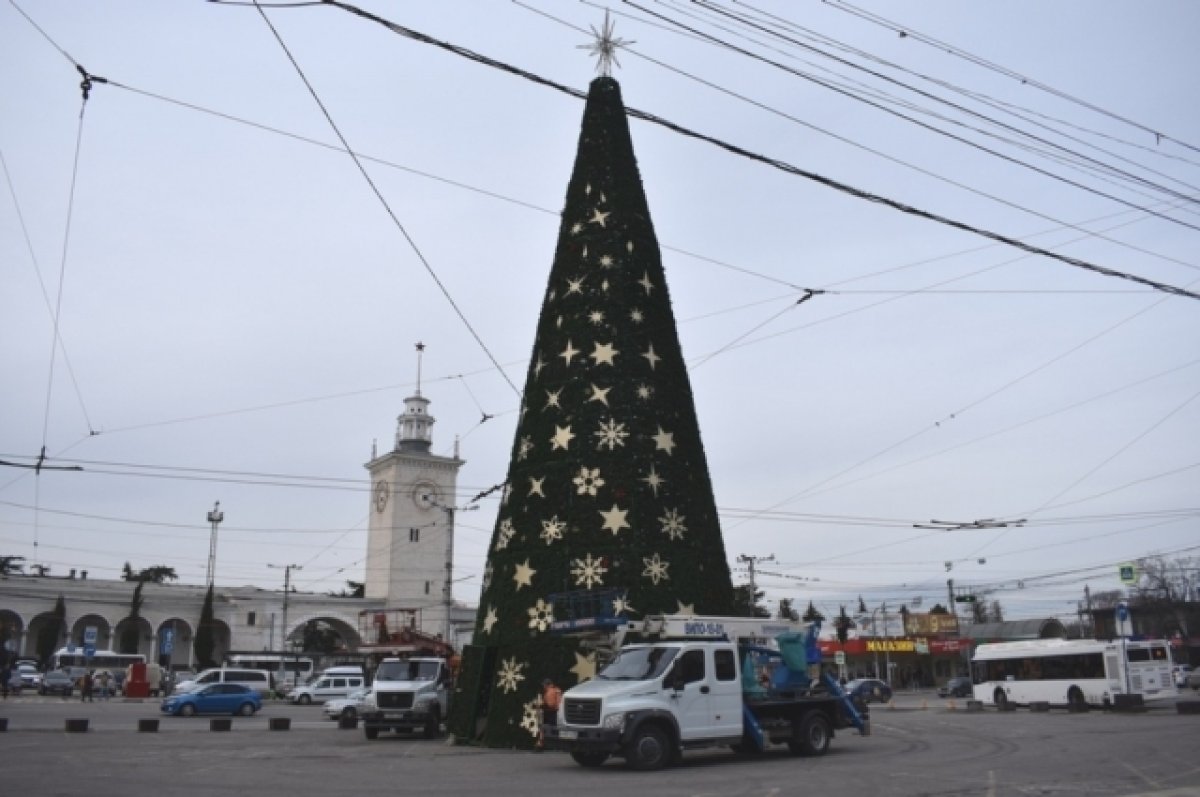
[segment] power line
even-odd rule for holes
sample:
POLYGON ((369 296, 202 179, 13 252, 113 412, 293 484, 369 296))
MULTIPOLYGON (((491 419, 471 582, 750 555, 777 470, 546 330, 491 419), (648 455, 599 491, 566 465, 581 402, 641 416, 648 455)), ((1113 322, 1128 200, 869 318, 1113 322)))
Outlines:
MULTIPOLYGON (((752 152, 742 147, 690 129, 649 113, 626 106, 627 115, 660 126, 684 136, 708 143, 733 154, 809 180, 857 198, 880 204, 901 212, 988 238, 1036 254, 1103 275, 1130 280, 1169 293, 1199 300, 1200 295, 1174 286, 1116 270, 1033 246, 1010 237, 911 206, 905 203, 872 193, 776 159, 752 152)), ((583 100, 585 93, 550 80, 546 78, 451 43, 439 40, 395 23, 339 0, 323 0, 321 6, 338 8, 384 27, 398 35, 442 49, 468 59, 514 75, 583 100)))
POLYGON ((1166 140, 1200 153, 1198 147, 1048 85, 1037 80, 927 35, 907 26, 903 26, 853 5, 843 0, 821 0, 830 6, 891 30, 904 37, 930 46, 1019 82, 1136 128, 1154 136, 1156 141, 1166 140))

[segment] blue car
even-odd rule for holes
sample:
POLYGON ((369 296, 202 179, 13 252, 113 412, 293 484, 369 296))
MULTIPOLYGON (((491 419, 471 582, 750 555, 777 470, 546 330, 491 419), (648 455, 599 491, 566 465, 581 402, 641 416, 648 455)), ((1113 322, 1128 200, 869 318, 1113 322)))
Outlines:
POLYGON ((251 716, 262 708, 262 700, 258 692, 245 686, 234 684, 211 684, 195 691, 181 694, 171 695, 162 701, 161 712, 172 715, 187 716, 203 713, 251 716))
POLYGON ((845 692, 853 697, 858 697, 865 703, 877 702, 886 703, 891 702, 893 695, 891 687, 882 680, 874 679, 857 679, 849 682, 844 687, 845 692))

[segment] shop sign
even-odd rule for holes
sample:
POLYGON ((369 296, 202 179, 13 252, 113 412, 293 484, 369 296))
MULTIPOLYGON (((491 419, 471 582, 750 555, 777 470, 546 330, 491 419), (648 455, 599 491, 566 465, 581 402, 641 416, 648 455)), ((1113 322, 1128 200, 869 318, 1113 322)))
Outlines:
POLYGON ((866 640, 866 650, 868 653, 901 652, 911 653, 915 651, 915 644, 913 640, 907 639, 885 639, 881 640, 866 640))

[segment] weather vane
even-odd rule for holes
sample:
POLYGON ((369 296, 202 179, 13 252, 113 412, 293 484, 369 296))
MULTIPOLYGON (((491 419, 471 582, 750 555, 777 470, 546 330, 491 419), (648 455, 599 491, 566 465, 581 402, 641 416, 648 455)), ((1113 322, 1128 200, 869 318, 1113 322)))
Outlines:
POLYGON ((596 71, 603 76, 610 76, 612 64, 616 64, 619 68, 620 64, 616 56, 616 49, 635 43, 634 41, 624 40, 613 35, 615 24, 610 19, 608 10, 606 10, 604 24, 602 30, 597 30, 594 26, 590 26, 594 39, 592 43, 576 46, 580 49, 587 49, 589 54, 598 58, 596 71))

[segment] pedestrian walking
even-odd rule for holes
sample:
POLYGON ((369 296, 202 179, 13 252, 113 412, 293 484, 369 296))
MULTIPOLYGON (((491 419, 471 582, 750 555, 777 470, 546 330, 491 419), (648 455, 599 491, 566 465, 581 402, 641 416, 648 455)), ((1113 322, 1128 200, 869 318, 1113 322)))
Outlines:
POLYGON ((89 670, 81 677, 81 702, 94 702, 94 679, 93 672, 89 670))
POLYGON ((102 701, 108 700, 110 695, 110 686, 112 679, 111 674, 107 671, 101 671, 97 677, 97 683, 99 690, 99 694, 102 701))

